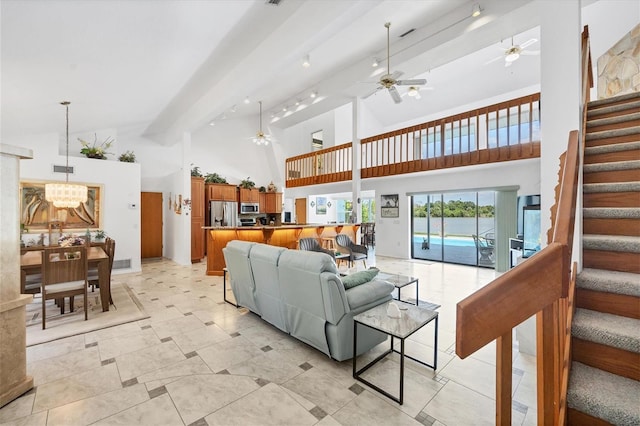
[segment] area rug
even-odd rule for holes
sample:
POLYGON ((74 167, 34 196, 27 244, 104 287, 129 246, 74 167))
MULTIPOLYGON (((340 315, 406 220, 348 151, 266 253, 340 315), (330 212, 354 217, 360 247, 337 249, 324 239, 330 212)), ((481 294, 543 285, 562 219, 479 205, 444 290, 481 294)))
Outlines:
POLYGON ((144 310, 140 302, 125 283, 113 283, 111 290, 112 298, 114 303, 107 312, 102 312, 100 297, 98 289, 94 292, 89 291, 88 304, 89 308, 88 321, 84 321, 83 297, 75 297, 73 314, 69 312, 68 299, 65 314, 60 315, 60 308, 56 306, 53 300, 46 301, 46 329, 42 330, 41 316, 42 310, 42 301, 39 294, 34 295, 33 301, 26 306, 26 340, 27 346, 31 346, 126 323, 141 320, 149 317, 144 310))

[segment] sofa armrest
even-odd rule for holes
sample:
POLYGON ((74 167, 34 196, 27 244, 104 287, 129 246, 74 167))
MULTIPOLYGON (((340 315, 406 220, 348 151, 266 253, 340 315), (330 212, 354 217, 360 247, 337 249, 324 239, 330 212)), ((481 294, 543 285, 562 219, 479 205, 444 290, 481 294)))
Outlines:
POLYGON ((344 287, 340 279, 335 273, 323 272, 321 275, 321 287, 322 291, 325 314, 327 321, 334 325, 339 323, 343 316, 350 311, 349 305, 344 287))
POLYGON ((346 291, 346 295, 350 310, 355 310, 362 306, 366 305, 384 297, 392 293, 395 289, 394 285, 387 281, 375 279, 364 284, 359 285, 346 291))

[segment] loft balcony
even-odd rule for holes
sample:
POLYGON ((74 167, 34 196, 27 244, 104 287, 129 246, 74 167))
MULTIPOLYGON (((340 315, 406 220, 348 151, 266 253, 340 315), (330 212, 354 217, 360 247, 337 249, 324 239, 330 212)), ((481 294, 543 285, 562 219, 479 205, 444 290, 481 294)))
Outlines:
MULTIPOLYGON (((434 170, 540 157, 540 92, 413 126, 362 139, 358 150, 361 179, 434 170)), ((353 147, 352 142, 288 158, 285 167, 286 187, 290 188, 311 185, 348 181, 352 179, 353 165, 353 147)))

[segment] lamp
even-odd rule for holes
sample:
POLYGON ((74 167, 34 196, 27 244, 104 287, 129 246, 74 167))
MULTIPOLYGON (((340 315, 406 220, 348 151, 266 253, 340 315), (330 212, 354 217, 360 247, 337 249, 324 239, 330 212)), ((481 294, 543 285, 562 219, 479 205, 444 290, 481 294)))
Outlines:
POLYGON ((86 186, 80 185, 69 184, 69 157, 68 153, 69 137, 69 107, 70 102, 64 101, 60 104, 66 107, 66 166, 65 170, 66 174, 66 179, 65 183, 53 183, 45 184, 45 199, 53 204, 57 208, 75 208, 87 201, 87 194, 88 190, 86 186))
POLYGON ((482 10, 479 3, 475 3, 473 7, 471 16, 474 18, 479 17, 482 11, 482 10))
POLYGON ((270 135, 265 134, 262 129, 262 101, 259 101, 260 112, 259 121, 259 130, 256 134, 256 136, 252 139, 255 144, 260 146, 261 145, 268 145, 270 141, 270 135))

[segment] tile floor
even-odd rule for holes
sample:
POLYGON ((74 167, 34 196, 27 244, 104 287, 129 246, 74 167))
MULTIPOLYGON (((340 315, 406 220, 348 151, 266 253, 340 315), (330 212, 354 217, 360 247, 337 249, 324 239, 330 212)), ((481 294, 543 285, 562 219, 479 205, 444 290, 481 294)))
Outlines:
MULTIPOLYGON (((434 371, 411 361, 406 363, 404 405, 397 404, 351 378, 351 361, 337 362, 281 332, 253 314, 223 302, 222 278, 205 276, 205 264, 181 266, 167 260, 143 263, 142 273, 114 275, 114 279, 131 286, 150 318, 27 348, 28 373, 34 377, 35 389, 0 409, 0 424, 23 425, 313 425, 494 425, 495 349, 490 344, 464 361, 455 356, 455 306, 458 301, 495 278, 495 271, 464 266, 376 257, 372 263, 385 271, 419 276, 420 298, 440 304, 438 371, 434 371)), ((514 348, 513 401, 513 424, 536 425, 535 399, 535 358, 520 353, 514 348)), ((397 390, 399 364, 397 356, 389 357, 366 373, 369 379, 392 391, 397 390)), ((407 352, 431 360, 433 351, 433 327, 429 325, 407 340, 407 352)), ((362 363, 384 349, 380 346, 360 358, 362 363)), ((407 287, 403 290, 413 294, 413 288, 407 287)))

